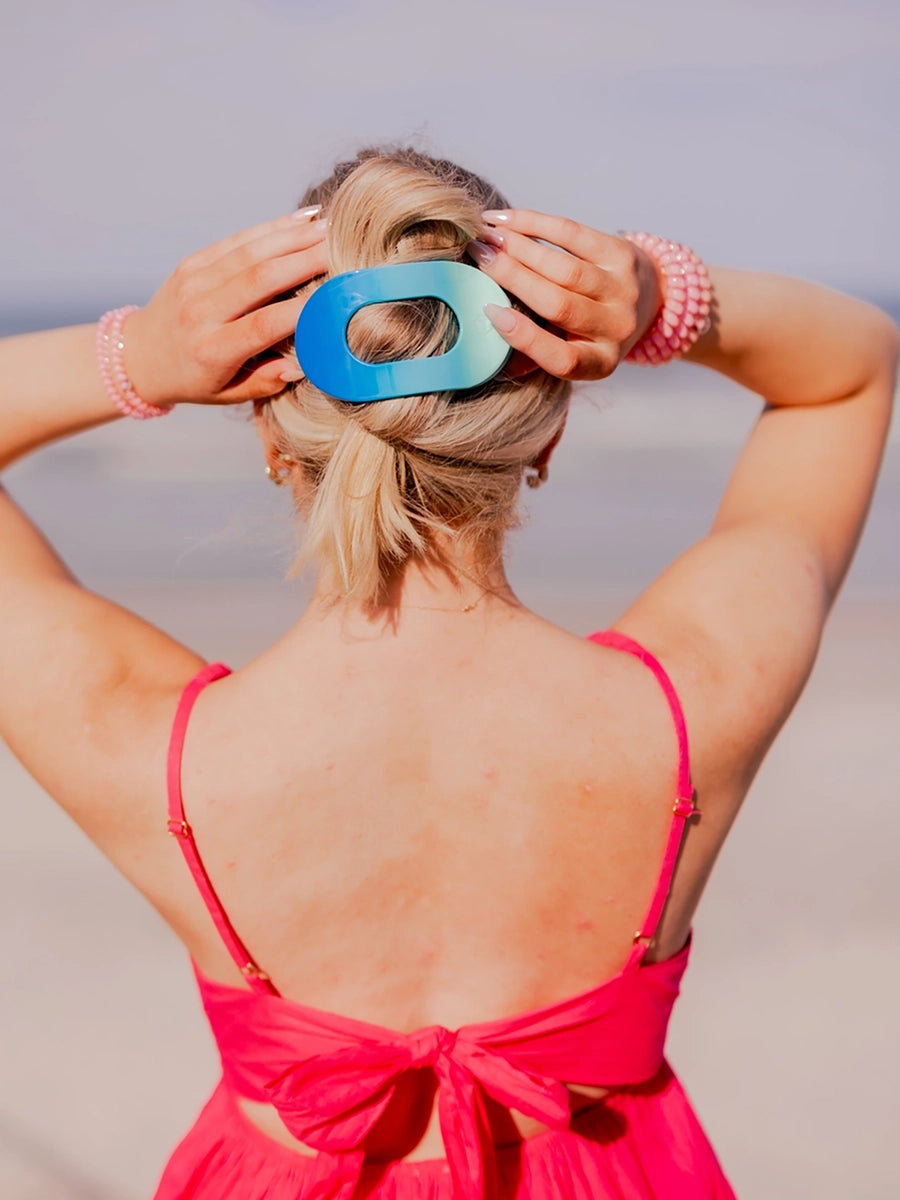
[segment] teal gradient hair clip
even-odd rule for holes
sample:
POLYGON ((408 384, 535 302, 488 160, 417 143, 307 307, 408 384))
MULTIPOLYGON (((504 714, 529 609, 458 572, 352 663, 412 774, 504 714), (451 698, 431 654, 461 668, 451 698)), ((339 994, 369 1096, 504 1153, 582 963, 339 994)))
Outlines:
POLYGON ((490 323, 483 310, 486 303, 509 306, 509 298, 495 282, 478 269, 455 261, 438 260, 381 266, 337 275, 320 286, 306 301, 296 324, 295 351, 300 366, 313 385, 334 398, 354 403, 366 403, 400 397, 476 388, 497 374, 507 362, 512 350, 490 323), (451 350, 436 356, 367 364, 353 354, 347 343, 347 328, 354 314, 367 305, 429 297, 441 300, 455 313, 460 333, 451 350))

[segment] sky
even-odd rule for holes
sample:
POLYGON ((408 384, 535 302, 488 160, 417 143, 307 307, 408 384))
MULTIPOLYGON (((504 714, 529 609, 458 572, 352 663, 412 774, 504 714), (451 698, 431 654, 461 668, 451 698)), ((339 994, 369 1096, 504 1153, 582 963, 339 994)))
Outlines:
POLYGON ((28 6, 5 3, 0 20, 0 161, 4 165, 0 233, 0 318, 34 323, 73 311, 91 316, 115 304, 145 301, 182 256, 230 232, 292 208, 306 184, 364 143, 406 139, 484 172, 520 204, 572 216, 607 230, 647 228, 692 245, 707 261, 801 275, 871 298, 900 294, 896 229, 900 188, 900 6, 893 0, 686 0, 677 5, 571 0, 432 4, 402 0, 170 0, 134 6, 108 0, 37 0, 28 6))

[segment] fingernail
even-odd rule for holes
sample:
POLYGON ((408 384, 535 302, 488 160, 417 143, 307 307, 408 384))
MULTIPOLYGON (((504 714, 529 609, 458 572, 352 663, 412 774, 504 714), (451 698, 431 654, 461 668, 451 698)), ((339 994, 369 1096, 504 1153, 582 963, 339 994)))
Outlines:
POLYGON ((480 240, 488 245, 499 248, 503 248, 505 244, 505 239, 503 235, 494 229, 486 228, 481 235, 480 240))
POLYGON ((297 366, 292 367, 287 367, 279 376, 280 380, 287 383, 299 381, 305 377, 303 371, 297 366))
POLYGON ((509 308, 496 305, 488 302, 484 307, 483 311, 497 331, 503 334, 511 333, 514 329, 516 324, 514 311, 509 308))
POLYGON ((469 243, 467 249, 469 254, 482 266, 490 265, 496 257, 497 251, 491 246, 476 240, 469 243))
POLYGON ((500 210, 488 210, 482 213, 483 218, 488 224, 507 223, 509 220, 509 214, 500 210))
POLYGON ((318 231, 325 233, 329 226, 329 222, 327 218, 320 218, 314 222, 312 227, 318 231))
POLYGON ((294 219, 298 221, 307 220, 317 215, 321 210, 321 205, 312 205, 296 210, 291 214, 294 219))

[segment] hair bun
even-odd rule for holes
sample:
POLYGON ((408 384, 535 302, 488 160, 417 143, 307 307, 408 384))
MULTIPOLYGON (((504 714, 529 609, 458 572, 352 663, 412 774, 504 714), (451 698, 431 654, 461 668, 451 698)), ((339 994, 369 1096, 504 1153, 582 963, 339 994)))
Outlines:
POLYGON ((435 257, 461 257, 467 243, 477 237, 481 223, 480 209, 476 202, 462 190, 405 163, 382 159, 371 159, 358 167, 337 192, 327 214, 329 221, 328 248, 334 274, 393 262, 414 261, 435 257))
MULTIPOLYGON (((569 386, 538 371, 521 380, 495 378, 461 402, 457 394, 402 398, 366 405, 344 404, 324 395, 305 379, 263 409, 276 449, 299 463, 304 485, 296 494, 307 521, 307 537, 301 562, 313 558, 328 574, 328 586, 364 604, 377 604, 394 578, 411 561, 437 554, 441 538, 463 538, 488 560, 501 553, 503 534, 515 521, 516 500, 523 471, 559 433, 567 410, 569 386)), ((461 259, 466 245, 480 233, 482 211, 507 204, 489 183, 453 164, 403 149, 389 152, 363 151, 355 164, 341 164, 330 179, 306 193, 301 204, 320 204, 329 221, 327 247, 333 274, 396 262, 420 261, 435 257, 461 259)), ((351 351, 368 362, 444 354, 456 341, 457 325, 453 311, 436 298, 425 298, 368 305, 355 314, 346 331, 351 351)))

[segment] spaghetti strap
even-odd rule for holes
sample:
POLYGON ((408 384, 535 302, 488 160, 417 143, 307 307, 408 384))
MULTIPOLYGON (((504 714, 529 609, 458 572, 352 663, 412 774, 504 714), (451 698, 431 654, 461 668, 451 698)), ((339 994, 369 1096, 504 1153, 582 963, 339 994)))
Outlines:
POLYGON ((679 757, 673 814, 657 884, 647 913, 634 938, 634 947, 628 962, 629 967, 642 960, 656 933, 668 896, 687 820, 699 813, 694 804, 694 791, 691 779, 687 729, 682 707, 672 681, 658 659, 636 641, 616 631, 610 630, 591 634, 588 640, 603 646, 631 654, 651 670, 659 683, 669 706, 677 736, 679 757))
POLYGON ((174 719, 168 751, 167 767, 168 815, 168 831, 178 842, 193 878, 224 944, 253 990, 278 995, 277 991, 265 973, 260 970, 233 928, 208 876, 197 849, 192 830, 186 819, 181 786, 181 770, 184 742, 189 718, 197 697, 206 685, 231 673, 228 667, 220 663, 206 665, 189 683, 182 693, 174 719))

